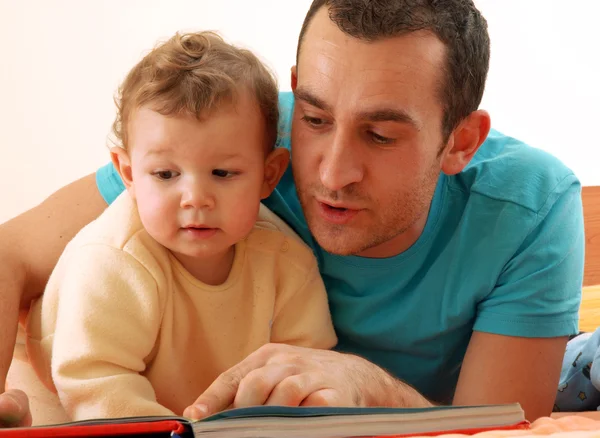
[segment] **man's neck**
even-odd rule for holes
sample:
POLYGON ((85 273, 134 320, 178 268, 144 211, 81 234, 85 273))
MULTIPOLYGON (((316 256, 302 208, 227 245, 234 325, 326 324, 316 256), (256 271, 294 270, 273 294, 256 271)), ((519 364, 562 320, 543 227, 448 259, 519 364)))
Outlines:
POLYGON ((428 216, 428 212, 425 213, 406 230, 393 238, 385 242, 374 247, 369 248, 355 255, 360 257, 371 258, 387 258, 397 256, 410 248, 419 238, 423 232, 427 222, 428 216))

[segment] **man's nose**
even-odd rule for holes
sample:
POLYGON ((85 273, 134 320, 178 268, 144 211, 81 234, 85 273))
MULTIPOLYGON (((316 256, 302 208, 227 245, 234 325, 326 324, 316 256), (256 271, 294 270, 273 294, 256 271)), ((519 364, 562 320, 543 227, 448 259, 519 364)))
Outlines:
POLYGON ((319 170, 321 182, 323 186, 332 191, 337 191, 354 183, 360 182, 364 176, 364 163, 360 155, 359 145, 351 140, 349 135, 339 131, 334 134, 333 142, 323 155, 319 170))

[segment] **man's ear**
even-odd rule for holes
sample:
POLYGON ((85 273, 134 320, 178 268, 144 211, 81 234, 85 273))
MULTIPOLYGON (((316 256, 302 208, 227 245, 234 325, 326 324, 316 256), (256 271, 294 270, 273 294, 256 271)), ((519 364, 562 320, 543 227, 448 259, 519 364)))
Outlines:
POLYGON ((460 173, 468 164, 481 145, 486 139, 490 129, 491 121, 489 114, 484 110, 478 110, 473 112, 459 124, 451 134, 442 156, 441 167, 443 172, 448 175, 452 175, 460 173))
POLYGON ((113 164, 115 168, 119 174, 126 188, 131 195, 135 197, 133 186, 133 182, 131 161, 128 153, 124 148, 115 146, 110 149, 111 159, 113 164))
POLYGON ((297 65, 296 67, 295 65, 291 67, 291 88, 294 92, 297 86, 297 65))
POLYGON ((261 199, 267 198, 273 191, 279 182, 288 166, 290 158, 289 152, 286 148, 280 147, 276 147, 267 157, 265 161, 265 176, 261 191, 261 199))

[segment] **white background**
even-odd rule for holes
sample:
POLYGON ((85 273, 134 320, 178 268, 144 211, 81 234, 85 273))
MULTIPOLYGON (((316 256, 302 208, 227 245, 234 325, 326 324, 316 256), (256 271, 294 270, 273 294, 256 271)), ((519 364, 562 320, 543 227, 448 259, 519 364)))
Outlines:
MULTIPOLYGON (((289 91, 289 70, 294 61, 298 31, 312 0, 0 0, 0 193, 0 223, 31 207, 61 186, 92 172, 109 160, 105 142, 115 113, 112 97, 118 85, 130 68, 158 41, 169 37, 178 30, 218 29, 228 40, 255 50, 277 73, 281 89, 289 91)), ((600 171, 596 158, 600 156, 600 139, 596 128, 600 123, 600 33, 599 28, 600 0, 475 0, 488 20, 492 42, 491 69, 482 107, 491 111, 494 127, 556 155, 574 170, 585 185, 600 185, 600 171)))

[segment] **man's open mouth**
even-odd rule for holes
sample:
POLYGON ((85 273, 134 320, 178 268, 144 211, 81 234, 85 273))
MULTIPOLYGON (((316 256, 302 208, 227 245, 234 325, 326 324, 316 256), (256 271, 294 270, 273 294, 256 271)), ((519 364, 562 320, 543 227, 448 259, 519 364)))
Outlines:
POLYGON ((334 206, 328 203, 318 201, 320 216, 328 222, 333 224, 342 225, 346 224, 359 213, 360 209, 354 209, 343 207, 338 206, 334 206))
POLYGON ((334 211, 338 211, 343 212, 348 210, 347 208, 337 207, 335 207, 325 203, 322 203, 322 204, 325 208, 330 209, 334 211))

